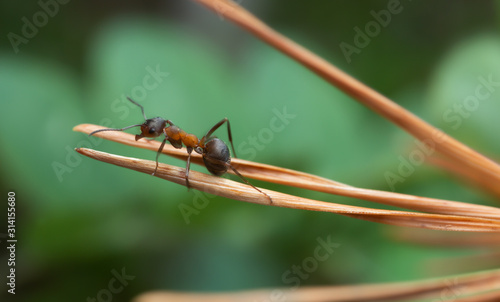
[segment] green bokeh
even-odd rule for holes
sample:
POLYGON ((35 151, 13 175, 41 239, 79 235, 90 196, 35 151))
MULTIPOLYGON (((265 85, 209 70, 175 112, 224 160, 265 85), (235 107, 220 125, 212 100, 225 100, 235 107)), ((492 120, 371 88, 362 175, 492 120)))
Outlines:
MULTIPOLYGON (((312 255, 320 240, 329 237, 340 246, 300 285, 320 285, 394 281, 431 277, 448 272, 429 272, 421 266, 428 259, 462 254, 470 251, 423 247, 394 241, 386 234, 391 227, 331 214, 261 206, 210 196, 153 177, 84 158, 72 150, 76 147, 88 147, 116 154, 154 160, 155 153, 103 141, 71 130, 77 124, 111 121, 116 128, 142 122, 140 110, 126 101, 124 96, 132 96, 145 107, 146 115, 167 117, 186 130, 200 136, 225 116, 230 119, 236 148, 242 158, 303 171, 361 187, 390 190, 383 173, 397 171, 400 156, 406 157, 416 147, 412 138, 287 57, 195 4, 168 4, 164 16, 156 11, 158 3, 116 8, 102 7, 102 13, 81 3, 69 3, 16 54, 6 38, 0 49, 1 130, 0 143, 2 194, 15 190, 17 198, 17 288, 19 301, 49 301, 85 300, 107 287, 113 271, 124 269, 136 278, 115 299, 122 302, 145 291, 158 289, 211 291, 290 286, 283 279, 283 274, 312 255), (178 206, 205 199, 209 204, 187 222, 178 206), (157 69, 168 74, 156 82, 147 76, 157 69), (93 17, 82 21, 79 9, 93 17), (279 119, 285 112, 290 116, 286 121, 279 119)), ((416 2, 402 12, 348 65, 337 44, 353 39, 352 28, 370 21, 370 10, 382 9, 387 2, 357 4, 316 2, 317 10, 303 12, 297 8, 298 0, 288 5, 279 1, 273 4, 256 2, 251 7, 271 24, 457 138, 495 158, 500 151, 498 136, 500 93, 496 90, 454 129, 442 114, 475 91, 479 77, 491 75, 500 82, 500 41, 494 16, 478 20, 477 15, 490 10, 491 3, 476 4, 474 12, 464 3, 456 9, 470 17, 457 28, 445 26, 440 36, 432 31, 435 22, 454 22, 458 11, 447 18, 435 11, 425 27, 417 16, 427 9, 416 2), (326 10, 337 18, 327 18, 326 10), (421 52, 414 46, 424 44, 421 52), (342 4, 349 14, 341 13, 342 4)), ((494 202, 488 196, 429 166, 418 166, 416 172, 395 188, 399 192, 485 204, 494 202)), ((356 200, 256 182, 268 188, 333 202, 383 208, 389 207, 356 200)), ((40 8, 4 5, 14 15, 2 20, 8 32, 20 32, 22 15, 30 16, 40 8)), ((184 167, 184 162, 163 156, 160 161, 184 167)), ((2 275, 8 254, 1 254, 2 275)), ((224 128, 217 133, 224 140, 228 139, 224 128)), ((0 213, 5 218, 6 206, 1 206, 0 213)), ((0 297, 7 297, 4 283, 0 297)))

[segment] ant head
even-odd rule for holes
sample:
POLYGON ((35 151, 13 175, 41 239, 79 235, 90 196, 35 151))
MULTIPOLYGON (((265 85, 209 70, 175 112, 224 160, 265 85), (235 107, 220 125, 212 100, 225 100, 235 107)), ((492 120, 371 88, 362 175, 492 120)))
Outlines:
POLYGON ((135 139, 136 141, 143 137, 155 138, 159 136, 163 133, 163 130, 166 126, 167 121, 160 117, 156 117, 156 118, 147 119, 142 125, 140 125, 141 130, 141 134, 137 135, 136 135, 135 139))

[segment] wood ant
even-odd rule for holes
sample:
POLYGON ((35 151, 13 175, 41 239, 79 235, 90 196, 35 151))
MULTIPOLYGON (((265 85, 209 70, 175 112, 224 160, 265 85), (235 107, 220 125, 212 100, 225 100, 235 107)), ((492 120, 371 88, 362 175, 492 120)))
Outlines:
POLYGON ((272 202, 271 197, 253 185, 231 165, 231 158, 229 150, 227 146, 223 141, 212 135, 215 131, 225 123, 227 124, 228 136, 235 159, 236 154, 233 144, 229 120, 226 117, 216 124, 200 139, 193 134, 188 133, 176 126, 169 120, 158 117, 147 119, 142 105, 138 104, 129 97, 127 97, 128 100, 139 107, 145 120, 144 124, 137 124, 118 129, 102 129, 91 132, 89 136, 99 132, 108 131, 123 131, 130 128, 136 127, 140 127, 142 133, 135 136, 136 141, 144 137, 153 139, 164 134, 165 138, 162 142, 157 152, 156 159, 156 166, 152 175, 155 175, 159 164, 158 160, 167 140, 175 148, 180 149, 185 144, 188 154, 185 177, 187 187, 190 188, 189 179, 190 161, 193 150, 197 153, 202 155, 205 166, 210 173, 217 176, 221 176, 226 173, 229 168, 247 184, 266 196, 272 202))

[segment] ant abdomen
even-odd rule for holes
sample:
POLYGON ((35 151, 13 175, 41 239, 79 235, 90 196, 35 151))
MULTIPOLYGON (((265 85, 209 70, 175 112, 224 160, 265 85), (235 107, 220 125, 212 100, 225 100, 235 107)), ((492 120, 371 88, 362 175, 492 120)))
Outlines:
POLYGON ((220 176, 226 173, 228 169, 228 164, 230 164, 231 159, 229 150, 226 144, 221 140, 217 138, 213 138, 206 142, 205 149, 203 155, 204 164, 209 172, 216 176, 220 176))

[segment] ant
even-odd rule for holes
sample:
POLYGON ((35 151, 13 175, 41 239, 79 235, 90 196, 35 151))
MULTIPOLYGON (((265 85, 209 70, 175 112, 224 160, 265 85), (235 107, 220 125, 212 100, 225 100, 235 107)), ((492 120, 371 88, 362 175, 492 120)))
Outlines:
POLYGON ((227 146, 223 141, 212 135, 215 131, 225 123, 227 123, 228 136, 235 159, 236 154, 233 144, 229 120, 226 117, 216 124, 200 139, 193 134, 189 134, 172 123, 172 121, 158 117, 147 119, 142 105, 138 104, 129 97, 127 97, 128 100, 139 107, 145 120, 144 124, 137 124, 118 129, 102 129, 91 132, 89 136, 99 132, 108 131, 123 131, 130 128, 136 127, 140 127, 142 133, 135 136, 136 141, 144 137, 153 139, 163 134, 166 135, 157 152, 156 159, 156 166, 152 175, 155 175, 159 164, 158 160, 166 142, 169 141, 172 146, 178 150, 185 144, 188 154, 185 177, 187 187, 190 188, 189 179, 190 161, 193 150, 197 153, 202 155, 205 166, 210 173, 216 176, 221 176, 226 173, 229 168, 247 184, 266 196, 272 202, 271 197, 253 185, 231 165, 231 158, 229 150, 227 146))

